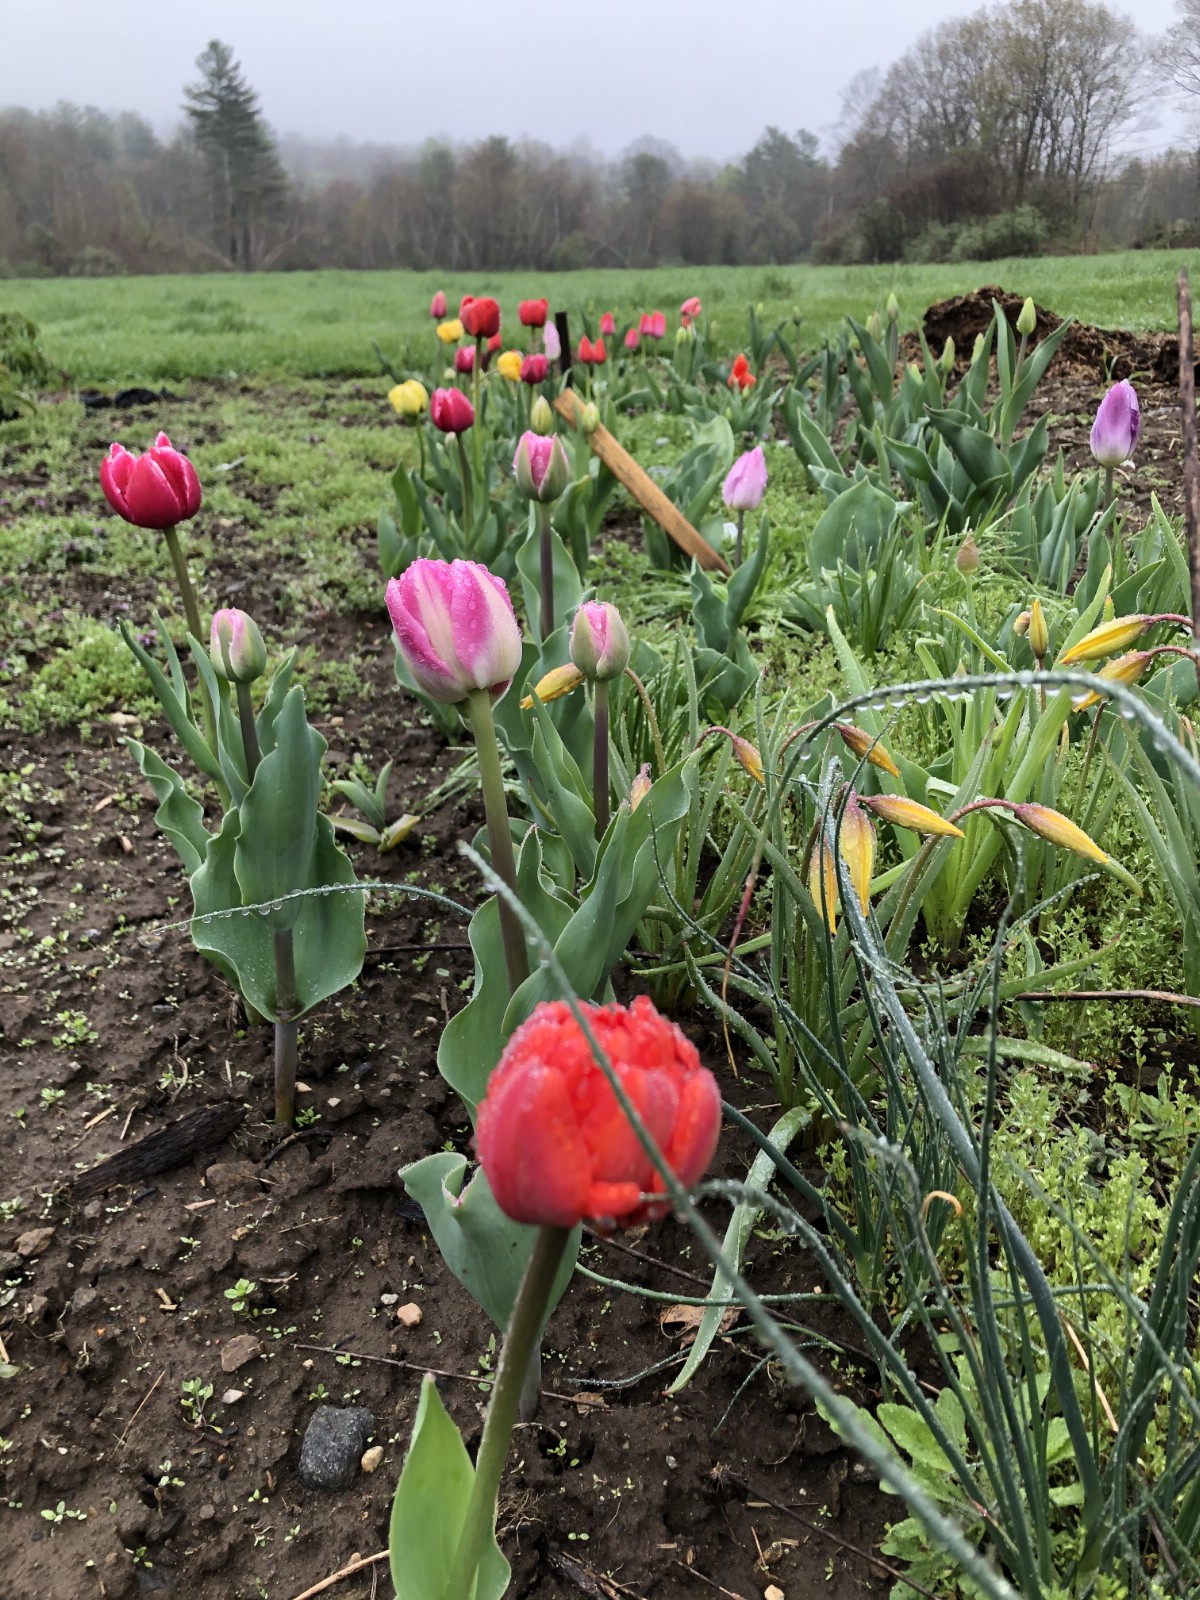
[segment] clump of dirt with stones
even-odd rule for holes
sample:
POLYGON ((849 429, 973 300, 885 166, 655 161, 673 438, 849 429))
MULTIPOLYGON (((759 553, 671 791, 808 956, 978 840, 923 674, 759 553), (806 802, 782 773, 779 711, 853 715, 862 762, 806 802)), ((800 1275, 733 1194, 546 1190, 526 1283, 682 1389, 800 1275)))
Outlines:
MULTIPOLYGON (((350 843, 359 876, 391 885, 368 900, 369 952, 359 985, 316 1010, 302 1025, 302 1127, 287 1137, 271 1124, 271 1032, 247 1027, 236 996, 190 945, 186 878, 154 822, 155 803, 119 739, 131 732, 178 761, 160 722, 134 723, 118 703, 80 735, 0 733, 4 768, 29 775, 23 797, 0 815, 0 848, 13 917, 0 937, 3 1191, 26 1202, 0 1223, 0 1534, 6 1596, 46 1600, 180 1593, 192 1600, 290 1600, 354 1559, 380 1553, 423 1373, 431 1371, 473 1450, 495 1356, 493 1328, 451 1276, 396 1173, 408 1161, 445 1148, 470 1149, 468 1118, 435 1069, 438 1036, 471 987, 465 917, 407 892, 432 887, 469 910, 478 890, 457 849, 483 822, 473 795, 427 805, 461 756, 394 685, 392 638, 381 606, 378 615, 289 612, 271 647, 306 643, 362 662, 362 693, 316 721, 337 774, 359 753, 372 771, 393 759, 392 795, 422 823, 392 855, 350 843), (298 1471, 303 1434, 320 1404, 368 1409, 382 1453, 341 1492, 307 1488, 298 1471), (221 1109, 209 1143, 100 1189, 86 1171, 213 1106, 221 1109), (240 1311, 229 1293, 241 1279, 256 1285, 240 1311)), ((735 1319, 685 1392, 665 1396, 692 1320, 672 1299, 705 1294, 710 1275, 690 1234, 672 1221, 620 1241, 585 1240, 585 1264, 606 1278, 659 1291, 660 1301, 578 1276, 548 1326, 541 1414, 517 1434, 500 1516, 517 1597, 759 1595, 774 1581, 788 1594, 883 1595, 892 1583, 869 1558, 895 1508, 735 1319)), ((237 528, 210 526, 204 510, 186 532, 211 605, 232 602, 269 617, 286 579, 237 528)), ((52 576, 31 568, 24 580, 32 603, 148 621, 154 586, 69 565, 52 576)), ((854 1331, 825 1304, 797 1307, 828 1370, 866 1402, 854 1331)), ((805 1253, 763 1237, 750 1246, 748 1269, 760 1290, 807 1292, 826 1288, 805 1253)), ((731 1077, 720 1036, 694 1017, 685 1021, 727 1094, 768 1124, 771 1095, 752 1072, 731 1077)), ((50 483, 8 447, 4 518, 41 499, 44 514, 59 512, 50 483)), ((386 1564, 376 1562, 329 1591, 342 1600, 389 1594, 386 1564)), ((113 433, 146 438, 179 416, 164 404, 110 421, 113 433)), ((196 386, 188 424, 220 439, 220 386, 196 386)), ((753 1151, 727 1131, 715 1170, 742 1177, 753 1151)), ((108 516, 92 480, 70 490, 70 509, 108 516)), ((82 419, 80 460, 107 443, 82 419)), ((363 564, 375 565, 373 533, 355 533, 363 564)))

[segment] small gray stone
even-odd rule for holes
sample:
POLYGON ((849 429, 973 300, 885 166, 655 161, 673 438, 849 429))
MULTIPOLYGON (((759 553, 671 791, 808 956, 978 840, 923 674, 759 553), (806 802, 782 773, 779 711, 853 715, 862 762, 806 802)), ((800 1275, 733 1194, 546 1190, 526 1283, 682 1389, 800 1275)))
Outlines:
POLYGON ((300 1453, 299 1476, 308 1487, 336 1491, 347 1489, 354 1482, 369 1435, 376 1431, 376 1420, 370 1412, 360 1407, 343 1408, 327 1405, 317 1407, 305 1433, 300 1453))

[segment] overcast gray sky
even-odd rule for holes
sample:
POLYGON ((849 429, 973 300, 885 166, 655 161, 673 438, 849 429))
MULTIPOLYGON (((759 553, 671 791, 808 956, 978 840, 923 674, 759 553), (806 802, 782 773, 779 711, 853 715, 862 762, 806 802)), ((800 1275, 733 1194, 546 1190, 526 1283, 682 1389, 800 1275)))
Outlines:
MULTIPOLYGON (((490 133, 533 137, 561 148, 585 137, 599 150, 614 154, 642 134, 670 141, 686 156, 733 157, 749 149, 767 124, 810 128, 824 139, 838 119, 841 89, 860 68, 887 67, 925 28, 978 7, 969 0, 753 0, 718 6, 711 0, 500 0, 275 0, 166 0, 4 0, 0 66, 0 104, 47 108, 60 100, 139 111, 164 133, 179 120, 181 88, 194 74, 194 59, 213 36, 232 44, 275 132, 413 146, 432 135, 466 142, 490 133)), ((1173 0, 1120 1, 1146 32, 1162 32, 1174 16, 1173 0)), ((1141 130, 1134 143, 1147 152, 1167 142, 1178 123, 1168 110, 1159 127, 1141 130)))

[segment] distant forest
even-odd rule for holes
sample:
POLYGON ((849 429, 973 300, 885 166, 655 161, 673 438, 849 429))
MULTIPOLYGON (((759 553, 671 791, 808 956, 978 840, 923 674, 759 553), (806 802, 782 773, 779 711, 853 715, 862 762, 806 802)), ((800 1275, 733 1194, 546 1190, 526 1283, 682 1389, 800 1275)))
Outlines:
POLYGON ((275 139, 229 45, 213 40, 197 60, 197 80, 181 87, 181 125, 165 140, 139 115, 61 104, 52 110, 0 109, 0 277, 321 268, 576 269, 581 267, 962 259, 1200 241, 1200 149, 1157 149, 1140 116, 1169 93, 1200 105, 1200 0, 1177 0, 1180 24, 1163 42, 1142 38, 1128 18, 1090 0, 1015 0, 947 21, 926 34, 885 73, 860 73, 846 88, 838 136, 825 152, 814 133, 768 127, 750 152, 726 165, 689 159, 660 141, 641 139, 615 159, 495 136, 467 146, 430 141, 416 149, 275 139))

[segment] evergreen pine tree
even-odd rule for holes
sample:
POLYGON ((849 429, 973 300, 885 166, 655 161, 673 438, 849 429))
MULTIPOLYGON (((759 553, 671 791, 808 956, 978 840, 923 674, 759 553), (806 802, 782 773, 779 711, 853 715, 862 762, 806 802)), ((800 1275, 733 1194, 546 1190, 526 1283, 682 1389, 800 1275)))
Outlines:
POLYGON ((257 93, 248 84, 230 46, 213 39, 195 61, 202 78, 184 87, 185 111, 189 119, 196 145, 207 165, 211 190, 214 241, 234 265, 252 271, 254 264, 253 244, 257 225, 280 209, 287 190, 287 180, 277 154, 274 140, 260 113, 257 93))

